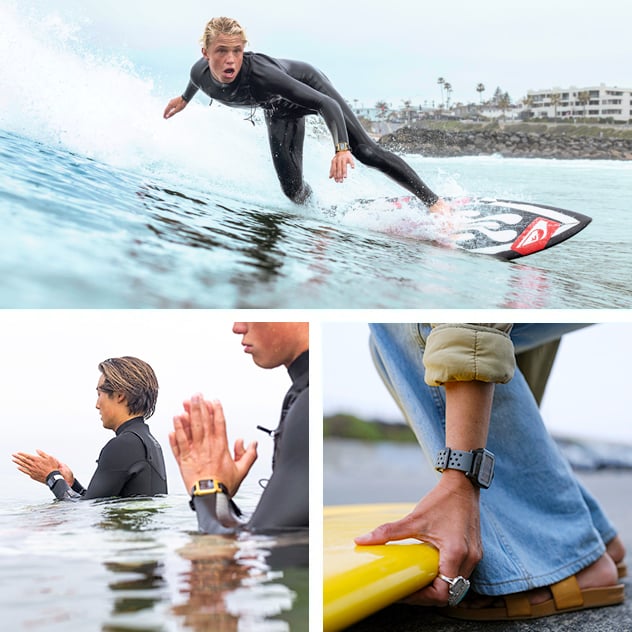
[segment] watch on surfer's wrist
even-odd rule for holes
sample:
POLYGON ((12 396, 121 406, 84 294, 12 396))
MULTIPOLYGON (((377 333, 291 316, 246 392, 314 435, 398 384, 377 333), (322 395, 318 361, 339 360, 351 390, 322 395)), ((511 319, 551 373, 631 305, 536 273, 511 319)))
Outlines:
POLYGON ((339 142, 341 143, 336 143, 335 148, 336 153, 338 153, 344 151, 350 151, 350 147, 348 142, 339 142))
POLYGON ((478 449, 471 451, 465 451, 455 450, 448 447, 438 452, 435 462, 435 470, 442 472, 447 469, 461 470, 475 487, 485 489, 489 488, 493 479, 495 458, 491 452, 483 448, 478 449))
POLYGON ((191 509, 195 510, 194 503, 194 498, 197 496, 203 496, 211 494, 222 493, 230 496, 227 487, 222 483, 214 479, 201 479, 196 482, 191 490, 191 496, 190 505, 191 509))
POLYGON ((59 470, 53 470, 46 477, 45 481, 48 487, 52 490, 56 483, 60 480, 64 480, 63 476, 59 470))

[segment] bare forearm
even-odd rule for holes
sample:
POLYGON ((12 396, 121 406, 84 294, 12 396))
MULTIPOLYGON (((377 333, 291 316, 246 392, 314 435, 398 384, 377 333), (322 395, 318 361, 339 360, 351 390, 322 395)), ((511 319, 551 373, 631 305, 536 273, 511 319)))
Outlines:
POLYGON ((449 382, 445 384, 446 398, 446 446, 456 450, 468 451, 485 447, 488 435, 494 389, 494 384, 477 381, 469 381, 465 382, 449 382))

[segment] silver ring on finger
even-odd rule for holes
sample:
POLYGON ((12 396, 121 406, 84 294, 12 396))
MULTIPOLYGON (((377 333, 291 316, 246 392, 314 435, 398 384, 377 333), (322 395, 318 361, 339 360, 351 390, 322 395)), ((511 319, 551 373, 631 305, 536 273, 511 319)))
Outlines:
POLYGON ((448 606, 455 606, 460 603, 467 593, 470 587, 470 581, 462 576, 458 576, 454 578, 451 578, 439 573, 438 577, 449 584, 449 593, 448 606))

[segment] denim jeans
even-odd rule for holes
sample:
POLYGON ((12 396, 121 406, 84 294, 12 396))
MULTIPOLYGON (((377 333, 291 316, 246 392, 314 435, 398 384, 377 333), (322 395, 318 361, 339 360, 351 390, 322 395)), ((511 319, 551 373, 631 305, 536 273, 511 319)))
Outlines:
MULTIPOLYGON (((522 374, 517 369, 514 378, 506 384, 496 384, 487 447, 496 456, 495 475, 491 487, 480 494, 481 528, 484 556, 471 577, 473 589, 482 594, 500 595, 552 584, 573 574, 597 560, 605 552, 605 544, 617 533, 596 501, 577 479, 544 425, 536 402, 522 374)), ((441 387, 430 387, 425 384, 423 360, 424 342, 431 330, 430 326, 419 324, 371 324, 371 350, 377 369, 415 434, 427 458, 433 463, 437 452, 445 446, 445 390, 441 387)), ((511 335, 517 353, 558 338, 579 325, 549 324, 516 324, 511 335)))

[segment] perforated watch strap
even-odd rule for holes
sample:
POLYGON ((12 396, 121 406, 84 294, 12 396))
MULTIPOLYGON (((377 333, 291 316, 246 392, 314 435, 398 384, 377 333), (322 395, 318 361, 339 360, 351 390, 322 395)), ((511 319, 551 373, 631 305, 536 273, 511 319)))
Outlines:
POLYGON ((468 473, 471 471, 474 455, 472 452, 466 451, 453 450, 446 447, 440 451, 437 455, 435 463, 435 470, 442 471, 446 469, 454 469, 468 473))

